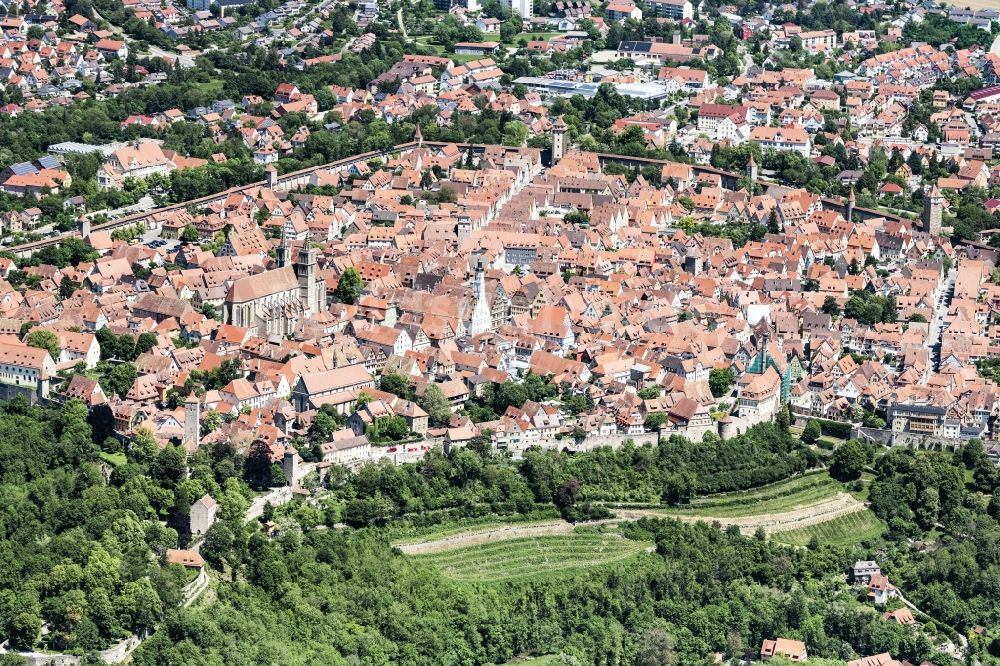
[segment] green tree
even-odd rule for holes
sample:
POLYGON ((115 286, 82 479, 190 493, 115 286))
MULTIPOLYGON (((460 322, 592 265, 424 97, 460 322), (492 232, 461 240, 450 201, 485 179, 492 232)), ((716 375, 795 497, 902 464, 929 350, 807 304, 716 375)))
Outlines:
POLYGON ((31 650, 40 637, 41 627, 41 619, 37 613, 27 612, 21 612, 12 618, 9 626, 8 635, 12 646, 21 650, 31 650))
POLYGON ((389 371, 383 373, 379 379, 379 389, 386 392, 391 393, 403 399, 412 400, 414 395, 414 388, 411 381, 397 372, 393 371, 389 371))
POLYGON ((644 421, 644 427, 649 430, 656 431, 669 420, 668 415, 664 412, 651 412, 646 417, 644 421))
POLYGON ((29 332, 25 340, 29 346, 47 350, 50 356, 54 361, 58 361, 60 356, 60 351, 56 334, 50 331, 41 329, 35 329, 29 332))
POLYGON ((658 397, 661 393, 661 387, 658 385, 651 385, 653 386, 648 386, 641 389, 637 392, 638 397, 644 400, 652 399, 658 397))
POLYGON ((421 408, 428 414, 431 424, 435 426, 443 426, 448 422, 452 414, 451 408, 447 398, 439 386, 435 384, 428 384, 423 393, 417 401, 421 408))
POLYGON ((308 436, 311 442, 315 444, 319 444, 331 441, 332 435, 334 432, 342 427, 342 419, 332 406, 323 405, 314 417, 310 425, 308 436))
POLYGON ((343 303, 352 304, 356 304, 364 287, 364 284, 357 269, 353 267, 349 267, 340 276, 335 292, 336 297, 343 303))
POLYGON ((137 356, 147 352, 154 348, 158 343, 157 335, 147 332, 139 335, 135 344, 135 352, 137 356))
POLYGON ((211 564, 218 569, 222 570, 226 559, 230 554, 236 542, 232 529, 224 521, 217 521, 207 531, 200 549, 200 554, 211 564))
POLYGON ((65 403, 60 411, 59 422, 59 447, 65 462, 70 465, 77 466, 91 459, 96 452, 91 425, 88 420, 89 412, 85 404, 76 398, 65 403))
POLYGON ((728 368, 715 368, 711 370, 709 377, 709 385, 712 395, 718 399, 728 394, 734 383, 734 378, 733 371, 728 368))
POLYGON ((776 418, 776 423, 779 429, 784 433, 788 433, 792 420, 789 404, 785 403, 779 411, 776 418))
POLYGON ((60 282, 59 289, 59 296, 61 300, 69 299, 79 287, 79 285, 71 280, 68 276, 63 276, 60 282))
POLYGON ((409 430, 405 419, 399 416, 396 415, 377 418, 373 423, 368 426, 366 433, 372 441, 385 442, 383 441, 396 442, 405 440, 409 434, 409 430))
POLYGON ((801 441, 808 445, 814 444, 818 441, 822 434, 822 427, 818 420, 814 419, 809 419, 806 424, 801 436, 801 441))
POLYGON ((838 479, 847 481, 859 478, 867 461, 867 456, 862 444, 858 441, 852 439, 839 446, 834 452, 831 467, 831 474, 838 479))
POLYGON ((180 235, 180 240, 187 243, 191 243, 198 242, 200 238, 199 232, 197 230, 192 224, 188 224, 183 229, 180 235))
POLYGON ((835 296, 825 296, 822 308, 822 312, 835 318, 840 315, 841 311, 840 305, 839 305, 835 296))
POLYGON ((213 432, 221 427, 223 423, 222 415, 217 411, 212 410, 205 413, 201 420, 201 431, 206 435, 213 432))
POLYGON ((137 372, 135 366, 130 363, 120 363, 112 366, 110 370, 99 379, 103 390, 109 394, 113 393, 118 395, 124 397, 135 382, 137 377, 137 372))

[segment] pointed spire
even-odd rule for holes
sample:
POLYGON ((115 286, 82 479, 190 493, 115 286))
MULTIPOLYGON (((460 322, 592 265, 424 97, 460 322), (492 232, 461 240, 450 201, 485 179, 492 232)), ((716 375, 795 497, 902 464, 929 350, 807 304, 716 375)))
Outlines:
POLYGON ((854 185, 852 182, 850 189, 849 199, 848 199, 851 204, 856 203, 856 198, 854 185))
POLYGON ((416 127, 414 135, 414 140, 418 145, 418 146, 422 145, 423 138, 421 129, 418 123, 416 127))

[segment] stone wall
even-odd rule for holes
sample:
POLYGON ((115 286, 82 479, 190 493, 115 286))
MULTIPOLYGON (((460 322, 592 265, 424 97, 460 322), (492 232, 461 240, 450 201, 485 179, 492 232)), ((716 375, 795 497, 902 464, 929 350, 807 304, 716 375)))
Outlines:
POLYGON ((760 423, 773 421, 772 415, 766 415, 762 413, 749 413, 751 414, 737 416, 731 415, 726 419, 720 423, 719 434, 722 439, 729 439, 745 433, 752 427, 760 423))
POLYGON ((623 447, 628 440, 632 440, 636 446, 657 445, 659 441, 659 433, 652 432, 632 435, 619 433, 597 436, 589 436, 577 442, 568 437, 562 440, 553 440, 554 448, 563 449, 574 452, 591 451, 603 447, 610 447, 616 449, 623 447))
POLYGON ((962 440, 954 438, 947 438, 936 436, 929 436, 911 433, 897 432, 885 429, 879 429, 863 427, 856 427, 852 429, 851 437, 867 441, 873 441, 888 446, 916 449, 930 449, 955 450, 963 444, 962 440))

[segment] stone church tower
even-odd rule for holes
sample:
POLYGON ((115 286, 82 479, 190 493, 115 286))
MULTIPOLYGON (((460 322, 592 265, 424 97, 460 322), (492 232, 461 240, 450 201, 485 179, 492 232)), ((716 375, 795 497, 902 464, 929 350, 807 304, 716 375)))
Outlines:
POLYGON ((280 245, 276 249, 276 262, 279 269, 292 266, 299 285, 299 299, 306 315, 309 316, 325 310, 325 282, 318 275, 317 260, 318 252, 316 248, 312 247, 308 239, 302 242, 294 262, 291 261, 292 249, 288 235, 283 231, 280 245))
POLYGON ((308 314, 315 314, 323 311, 325 303, 325 282, 318 277, 317 270, 317 249, 311 245, 307 239, 300 248, 294 268, 300 287, 300 298, 305 309, 308 314))
POLYGON ((472 286, 474 293, 474 308, 468 330, 470 337, 492 330, 493 318, 485 287, 484 264, 483 258, 479 257, 477 261, 472 286))

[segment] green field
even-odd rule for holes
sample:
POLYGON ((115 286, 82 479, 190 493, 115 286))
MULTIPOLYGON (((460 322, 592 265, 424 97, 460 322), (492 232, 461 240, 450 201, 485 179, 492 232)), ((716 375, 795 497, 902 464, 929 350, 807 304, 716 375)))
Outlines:
POLYGON ((782 513, 801 507, 815 504, 832 498, 844 489, 840 483, 831 478, 827 472, 822 472, 796 477, 792 479, 749 491, 704 497, 693 500, 689 506, 678 508, 665 509, 665 512, 675 515, 703 515, 720 518, 782 513))
POLYGON ((224 81, 221 79, 211 79, 206 82, 198 82, 193 84, 195 88, 208 95, 214 95, 213 99, 222 95, 224 85, 224 81))
POLYGON ((126 464, 127 461, 125 453, 113 453, 101 452, 99 455, 101 459, 116 467, 126 464))
POLYGON ((865 510, 841 516, 832 520, 804 528, 773 534, 771 538, 782 543, 798 546, 806 546, 814 535, 821 544, 842 545, 851 545, 876 538, 884 532, 885 528, 884 524, 869 510, 865 510))
POLYGON ((475 545, 431 554, 415 556, 415 560, 431 564, 448 578, 466 582, 497 582, 528 578, 544 574, 571 574, 576 571, 623 560, 634 556, 652 544, 627 540, 614 532, 578 531, 567 535, 513 539, 475 545))

